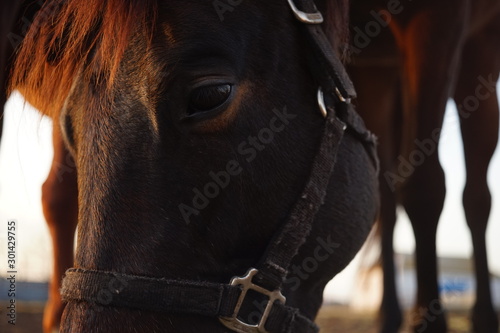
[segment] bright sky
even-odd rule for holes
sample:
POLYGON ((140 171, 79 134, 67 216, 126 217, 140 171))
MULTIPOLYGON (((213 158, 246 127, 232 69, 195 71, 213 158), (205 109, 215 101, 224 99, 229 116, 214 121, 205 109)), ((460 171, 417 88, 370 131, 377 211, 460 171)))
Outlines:
MULTIPOLYGON (((42 117, 28 106, 23 110, 23 100, 17 95, 9 100, 6 110, 4 132, 0 149, 0 218, 1 224, 0 243, 5 244, 6 222, 10 219, 17 219, 19 228, 18 235, 18 260, 21 268, 19 278, 32 281, 42 281, 47 279, 50 273, 51 257, 51 247, 47 229, 41 211, 40 197, 41 193, 40 188, 48 173, 52 156, 51 135, 51 121, 42 117)), ((458 122, 454 105, 449 103, 445 119, 445 125, 439 150, 441 160, 445 170, 448 193, 438 232, 438 253, 442 256, 469 257, 472 251, 470 239, 461 204, 461 195, 465 180, 465 174, 458 122)), ((500 233, 500 149, 497 149, 489 171, 489 182, 494 200, 487 236, 490 266, 495 274, 500 275, 500 243, 497 238, 500 233)), ((402 253, 413 253, 414 241, 410 225, 403 215, 397 226, 395 241, 395 249, 402 253)), ((339 277, 339 281, 351 279, 353 269, 339 277)), ((6 260, 3 248, 0 252, 1 268, 6 260)))

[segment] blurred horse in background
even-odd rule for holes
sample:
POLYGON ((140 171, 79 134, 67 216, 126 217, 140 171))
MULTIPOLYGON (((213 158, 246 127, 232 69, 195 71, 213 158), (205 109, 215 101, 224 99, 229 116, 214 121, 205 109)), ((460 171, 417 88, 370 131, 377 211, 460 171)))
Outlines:
MULTIPOLYGON (((74 257, 74 235, 77 223, 77 195, 76 170, 74 161, 63 143, 58 119, 53 117, 53 137, 54 157, 48 177, 42 187, 42 200, 43 212, 51 235, 53 252, 53 265, 48 298, 45 308, 43 322, 44 332, 49 332, 58 327, 63 309, 60 295, 61 281, 64 272, 73 265, 74 257)), ((0 34, 2 38, 0 45, 0 136, 2 132, 3 112, 5 103, 7 99, 7 90, 9 75, 11 71, 15 55, 34 19, 35 15, 46 2, 41 0, 36 1, 27 1, 7 0, 0 3, 0 34)), ((55 7, 41 13, 48 16, 55 7)))
POLYGON ((469 1, 465 0, 375 1, 351 0, 352 60, 349 72, 359 93, 358 108, 370 128, 379 136, 379 156, 381 160, 380 184, 382 197, 380 223, 383 269, 382 333, 397 333, 403 320, 396 292, 393 253, 393 235, 396 218, 396 205, 402 205, 410 218, 416 241, 417 296, 416 311, 412 319, 415 332, 447 332, 445 314, 439 298, 436 253, 436 232, 445 197, 445 179, 438 157, 437 150, 446 104, 450 97, 454 100, 458 109, 462 134, 467 176, 463 197, 463 204, 473 243, 477 297, 472 313, 472 324, 475 333, 498 333, 498 318, 493 308, 485 240, 485 235, 491 204, 491 198, 487 183, 487 169, 498 140, 499 114, 496 88, 500 67, 500 2, 496 0, 469 1))

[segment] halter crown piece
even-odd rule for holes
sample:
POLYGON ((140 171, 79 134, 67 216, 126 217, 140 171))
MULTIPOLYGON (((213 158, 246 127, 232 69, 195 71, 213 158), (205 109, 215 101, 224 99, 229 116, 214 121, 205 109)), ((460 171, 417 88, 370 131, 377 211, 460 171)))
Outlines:
POLYGON ((317 10, 313 0, 287 0, 294 15, 302 24, 303 30, 311 48, 311 71, 320 85, 318 93, 318 106, 326 120, 318 152, 314 159, 307 184, 294 206, 288 218, 274 236, 260 261, 255 268, 250 268, 245 276, 233 278, 229 284, 214 283, 195 281, 159 279, 133 275, 76 268, 70 269, 66 272, 61 291, 64 301, 88 302, 106 306, 131 308, 157 312, 191 314, 218 318, 222 324, 234 332, 243 333, 317 333, 319 330, 312 320, 301 314, 299 310, 285 305, 286 299, 282 293, 282 285, 287 275, 290 264, 309 235, 316 215, 324 201, 336 160, 337 153, 346 128, 361 141, 371 147, 370 152, 372 159, 376 164, 376 158, 373 152, 374 138, 365 128, 362 120, 350 104, 350 99, 355 97, 354 88, 341 62, 329 42, 320 25, 324 21, 321 13, 317 10), (242 307, 253 299, 260 302, 264 299, 265 306, 258 319, 248 322, 241 318, 242 307), (102 290, 110 291, 112 297, 102 297, 102 290), (114 288, 118 280, 124 288, 114 288))

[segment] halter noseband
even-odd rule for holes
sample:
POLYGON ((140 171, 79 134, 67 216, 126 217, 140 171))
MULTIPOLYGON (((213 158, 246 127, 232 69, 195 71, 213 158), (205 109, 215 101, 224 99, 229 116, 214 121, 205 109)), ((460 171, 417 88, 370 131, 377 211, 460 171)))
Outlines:
MULTIPOLYGON (((373 146, 374 138, 365 128, 362 120, 350 104, 350 99, 356 96, 354 88, 344 68, 319 24, 323 22, 322 14, 316 9, 313 0, 287 0, 296 18, 303 23, 303 29, 312 49, 311 68, 321 87, 318 92, 318 105, 326 120, 318 152, 314 159, 308 182, 293 208, 289 217, 275 235, 259 263, 242 277, 234 277, 229 284, 210 283, 197 281, 171 280, 83 269, 69 269, 63 281, 62 296, 65 301, 84 301, 109 306, 141 309, 151 311, 200 315, 219 318, 220 322, 232 331, 243 333, 315 333, 319 330, 312 320, 300 314, 299 310, 285 305, 286 300, 280 290, 287 275, 289 266, 310 233, 315 216, 324 202, 329 181, 335 165, 337 153, 344 133, 347 127, 362 141, 373 146), (267 299, 263 312, 257 323, 249 323, 240 319, 240 311, 249 291, 259 294, 267 299), (328 93, 323 97, 323 91, 328 93)), ((371 156, 376 164, 376 158, 370 148, 371 156)))

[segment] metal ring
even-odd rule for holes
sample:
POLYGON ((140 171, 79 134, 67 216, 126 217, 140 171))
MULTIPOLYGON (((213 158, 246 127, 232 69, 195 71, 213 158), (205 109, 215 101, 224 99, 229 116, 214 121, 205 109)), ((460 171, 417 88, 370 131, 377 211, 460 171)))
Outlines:
POLYGON ((320 88, 319 86, 317 96, 319 108, 324 118, 326 118, 328 114, 327 108, 325 103, 324 96, 321 86, 320 88))
POLYGON ((288 2, 295 16, 300 22, 308 24, 319 24, 323 23, 324 20, 322 15, 321 12, 317 11, 317 9, 315 13, 307 13, 299 10, 295 5, 293 0, 288 0, 288 2))
POLYGON ((219 321, 225 326, 234 332, 243 333, 270 333, 264 328, 267 322, 272 308, 277 300, 280 304, 285 304, 286 299, 281 292, 281 288, 273 291, 269 290, 254 284, 252 280, 255 275, 258 274, 258 269, 253 268, 248 271, 246 275, 242 277, 232 277, 230 285, 233 286, 240 286, 242 290, 231 317, 219 317, 219 321), (265 309, 260 319, 258 324, 251 324, 241 321, 238 317, 239 312, 244 302, 245 298, 249 290, 251 290, 267 297, 269 299, 266 303, 265 309))

